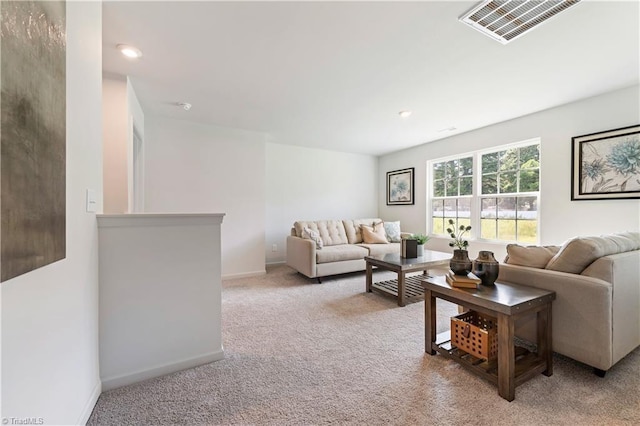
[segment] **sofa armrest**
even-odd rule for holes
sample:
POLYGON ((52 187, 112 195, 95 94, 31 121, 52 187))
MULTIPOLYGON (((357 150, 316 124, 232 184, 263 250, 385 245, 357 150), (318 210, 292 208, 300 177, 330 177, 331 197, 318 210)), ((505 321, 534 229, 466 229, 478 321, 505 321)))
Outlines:
POLYGON ((286 264, 294 269, 310 278, 316 277, 316 245, 313 240, 300 238, 295 236, 287 236, 286 245, 286 264))
POLYGON ((637 282, 640 275, 640 251, 635 250, 602 257, 593 262, 582 274, 583 275, 602 279, 611 282, 613 286, 612 312, 613 318, 613 362, 616 362, 640 345, 640 287, 637 282))
MULTIPOLYGON (((613 364, 611 345, 612 339, 612 299, 613 285, 601 279, 580 275, 549 270, 504 264, 500 264, 499 280, 501 281, 555 291, 556 298, 552 305, 553 339, 553 350, 594 367, 606 370, 613 364)), ((517 332, 519 336, 535 342, 535 316, 518 323, 517 332)))

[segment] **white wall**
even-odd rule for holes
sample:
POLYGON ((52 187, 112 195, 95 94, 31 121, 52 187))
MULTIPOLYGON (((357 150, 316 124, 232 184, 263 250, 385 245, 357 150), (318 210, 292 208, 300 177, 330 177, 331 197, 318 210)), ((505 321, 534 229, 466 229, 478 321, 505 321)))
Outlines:
POLYGON ((128 151, 128 145, 127 141, 128 135, 127 98, 127 81, 125 77, 119 78, 115 77, 105 77, 102 82, 103 96, 102 100, 103 104, 103 181, 104 213, 123 213, 128 211, 128 151))
POLYGON ((220 227, 224 215, 204 214, 125 214, 125 215, 99 215, 99 245, 100 373, 103 389, 107 390, 188 368, 223 359, 221 315, 221 264, 220 227))
POLYGON ((67 143, 66 218, 67 228, 66 259, 60 261, 7 281, 0 286, 2 305, 2 396, 0 417, 10 418, 40 417, 47 424, 80 424, 86 422, 100 392, 98 361, 98 258, 97 231, 95 214, 85 212, 85 192, 88 187, 99 191, 102 186, 101 103, 101 2, 67 2, 67 143))
MULTIPOLYGON (((379 190, 378 194, 379 212, 384 220, 401 219, 403 229, 415 232, 424 232, 426 228, 426 161, 438 158, 525 140, 537 137, 541 137, 541 199, 539 210, 541 224, 540 243, 545 244, 560 244, 567 239, 579 235, 596 235, 604 233, 629 230, 640 230, 640 200, 575 201, 571 201, 571 137, 637 124, 640 123, 640 86, 635 86, 540 112, 484 128, 381 157, 379 162, 380 172, 378 176, 379 190), (386 172, 407 167, 415 167, 416 177, 416 204, 412 206, 386 206, 385 187, 386 172)), ((501 260, 504 256, 504 247, 470 242, 470 255, 475 256, 479 249, 493 250, 501 260)), ((431 248, 449 251, 448 240, 435 239, 426 244, 431 248)))
POLYGON ((310 219, 372 217, 377 215, 377 157, 267 143, 263 134, 147 115, 145 143, 145 212, 223 212, 227 214, 222 230, 223 264, 222 276, 227 278, 264 272, 265 257, 267 262, 280 262, 285 260, 285 240, 295 220, 310 219), (278 251, 271 251, 274 243, 278 251))
POLYGON ((268 143, 266 149, 266 251, 265 256, 268 263, 285 261, 285 240, 296 220, 351 219, 377 216, 377 187, 378 162, 377 157, 268 143), (277 245, 278 251, 272 252, 273 243, 277 245))
POLYGON ((144 113, 138 99, 129 77, 127 77, 126 88, 127 136, 127 188, 128 212, 139 212, 143 208, 144 202, 144 137, 145 133, 144 124, 144 113), (140 174, 139 178, 142 183, 134 189, 134 128, 143 142, 142 146, 138 154, 139 158, 138 160, 141 166, 138 170, 140 174), (135 198, 141 201, 139 208, 136 204, 135 198), (135 193, 140 190, 140 194, 135 193))
POLYGON ((234 277, 265 272, 264 243, 265 231, 265 145, 264 136, 260 133, 219 127, 147 115, 145 119, 146 132, 145 137, 145 211, 156 213, 207 213, 220 212, 226 214, 222 230, 222 277, 234 277))
POLYGON ((127 77, 111 75, 105 75, 102 82, 103 96, 103 153, 104 209, 105 213, 124 213, 133 211, 133 131, 134 125, 144 140, 144 114, 131 83, 127 77))

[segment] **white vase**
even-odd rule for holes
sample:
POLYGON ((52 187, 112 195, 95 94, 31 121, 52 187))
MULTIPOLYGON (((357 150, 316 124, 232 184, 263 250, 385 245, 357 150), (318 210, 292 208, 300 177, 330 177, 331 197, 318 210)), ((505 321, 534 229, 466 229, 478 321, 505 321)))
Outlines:
POLYGON ((417 249, 417 255, 418 257, 422 257, 424 254, 424 245, 418 244, 417 249))

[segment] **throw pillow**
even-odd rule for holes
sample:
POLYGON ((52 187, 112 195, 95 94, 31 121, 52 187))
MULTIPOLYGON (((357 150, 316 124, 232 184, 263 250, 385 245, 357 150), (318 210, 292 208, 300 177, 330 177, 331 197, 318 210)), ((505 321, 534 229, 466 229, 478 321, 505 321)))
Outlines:
POLYGON ((400 221, 396 221, 394 222, 384 222, 383 225, 389 242, 401 242, 401 234, 400 221))
POLYGON ((516 244, 507 244, 507 255, 505 259, 505 263, 515 265, 544 269, 553 256, 560 250, 560 246, 523 246, 516 244))
POLYGON ((587 267, 597 259, 603 256, 634 250, 640 246, 639 233, 627 232, 625 233, 604 235, 600 236, 580 237, 571 239, 564 243, 560 251, 547 264, 546 269, 578 274, 582 273, 587 267))
POLYGON ((382 223, 378 223, 373 226, 361 225, 361 229, 363 238, 363 242, 367 244, 388 244, 387 238, 384 227, 382 223))
POLYGON ((317 250, 318 249, 322 249, 324 244, 323 245, 323 241, 320 236, 319 232, 311 229, 312 228, 305 227, 304 229, 303 227, 302 237, 306 239, 310 239, 314 241, 315 241, 317 250))
POLYGON ((603 255, 603 249, 594 238, 574 238, 564 243, 561 249, 547 264, 546 269, 570 273, 579 274, 594 261, 603 255))

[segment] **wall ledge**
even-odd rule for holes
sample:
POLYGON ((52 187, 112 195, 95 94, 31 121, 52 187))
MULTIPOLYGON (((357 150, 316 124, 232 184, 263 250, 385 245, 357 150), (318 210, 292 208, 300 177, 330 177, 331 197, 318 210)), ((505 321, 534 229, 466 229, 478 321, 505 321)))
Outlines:
POLYGON ((161 226, 167 226, 204 225, 217 225, 222 224, 225 213, 133 213, 131 214, 97 214, 98 228, 119 227, 161 226))

